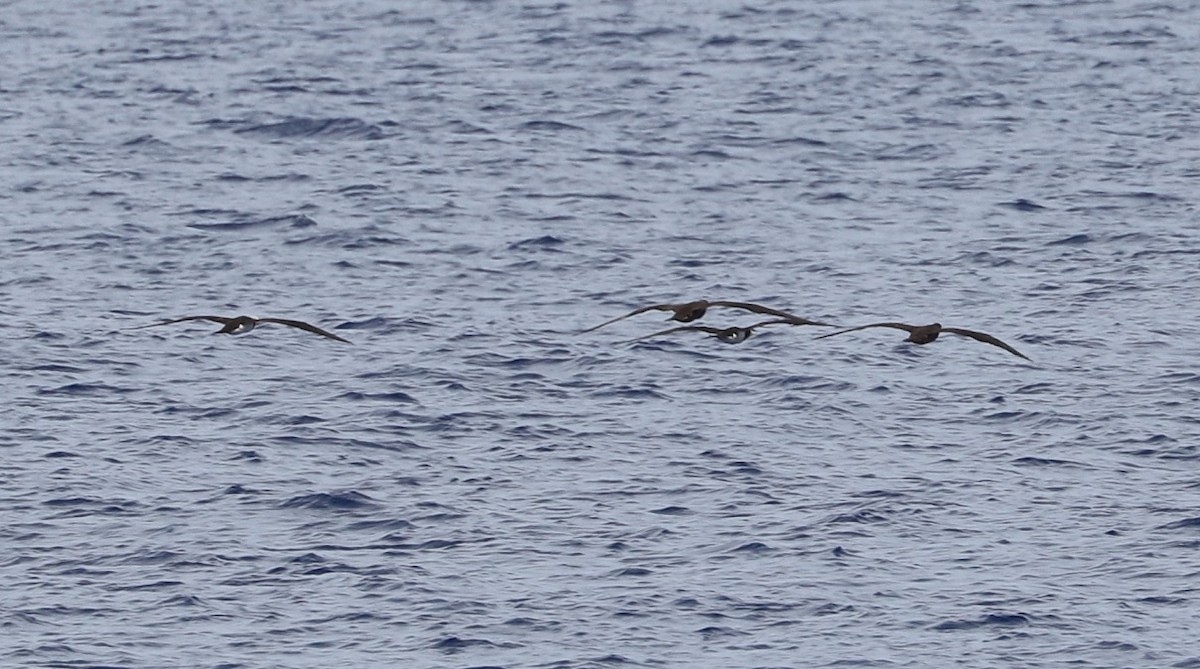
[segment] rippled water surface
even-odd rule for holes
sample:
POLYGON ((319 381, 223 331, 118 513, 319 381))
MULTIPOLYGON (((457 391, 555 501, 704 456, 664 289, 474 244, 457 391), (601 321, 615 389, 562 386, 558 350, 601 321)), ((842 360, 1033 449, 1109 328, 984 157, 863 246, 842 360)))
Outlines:
MULTIPOLYGON (((6 381, 0 388, 0 666, 17 668, 634 667, 1200 667, 1200 614, 1200 374, 1197 84, 1200 8, 1188 2, 566 2, 317 0, 303 3, 46 2, 0 2, 0 360, 6 381), (582 335, 579 331, 643 305, 703 298, 748 301, 839 324, 935 322, 993 333, 1032 359, 951 334, 921 347, 882 327, 815 341, 821 326, 769 326, 735 346, 691 330, 624 344, 668 326, 655 310, 582 335), (248 314, 308 320, 353 342, 347 345, 275 324, 233 337, 202 321, 131 330, 169 317, 248 314)), ((714 307, 699 325, 752 325, 761 315, 714 307)))

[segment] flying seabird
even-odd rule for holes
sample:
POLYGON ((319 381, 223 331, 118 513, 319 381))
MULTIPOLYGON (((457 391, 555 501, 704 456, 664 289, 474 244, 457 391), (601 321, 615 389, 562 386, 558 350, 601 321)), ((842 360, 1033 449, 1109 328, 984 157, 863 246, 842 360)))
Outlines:
POLYGON ((928 344, 938 339, 940 333, 951 333, 967 337, 1002 348, 1017 356, 1029 360, 1029 358, 1004 342, 988 334, 960 328, 944 327, 938 323, 920 326, 891 322, 884 322, 860 326, 816 337, 816 339, 824 338, 873 327, 888 327, 907 331, 909 335, 905 341, 921 345, 928 344))
POLYGON ((352 343, 345 339, 318 327, 302 321, 276 318, 258 318, 247 316, 228 317, 205 315, 196 315, 135 327, 129 329, 138 329, 196 320, 207 320, 222 324, 223 328, 212 334, 231 334, 238 335, 247 333, 264 323, 274 323, 296 328, 310 332, 345 343, 352 343))
POLYGON ((796 324, 790 319, 778 319, 761 322, 747 327, 733 327, 723 328, 695 325, 674 327, 630 340, 624 343, 629 343, 681 331, 699 331, 711 334, 723 342, 731 344, 741 343, 750 337, 757 328, 772 324, 796 324))
POLYGON ((629 313, 584 330, 581 334, 593 331, 616 322, 651 310, 672 311, 673 315, 668 319, 685 323, 697 320, 704 316, 710 307, 726 307, 742 309, 756 313, 770 315, 785 319, 790 323, 796 325, 816 325, 836 327, 835 325, 810 320, 782 311, 756 304, 721 300, 717 301, 698 300, 692 302, 680 304, 660 304, 647 306, 636 309, 629 313))

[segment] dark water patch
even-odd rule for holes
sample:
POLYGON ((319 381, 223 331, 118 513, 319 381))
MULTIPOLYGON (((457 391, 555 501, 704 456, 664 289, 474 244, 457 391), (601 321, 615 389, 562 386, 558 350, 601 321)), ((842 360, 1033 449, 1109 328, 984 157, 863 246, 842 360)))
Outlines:
POLYGON ((71 458, 82 457, 75 453, 67 451, 51 451, 51 452, 44 454, 43 457, 48 459, 71 458))
POLYGON ((335 400, 346 400, 359 402, 364 401, 374 401, 390 403, 421 404, 417 399, 406 393, 398 391, 381 393, 368 393, 356 391, 350 391, 334 397, 335 400))
POLYGON ((181 435, 152 435, 137 442, 149 445, 157 445, 161 444, 177 446, 190 446, 195 445, 196 441, 195 439, 181 435))
POLYGON ((61 396, 92 397, 110 395, 121 395, 134 392, 138 389, 116 387, 101 383, 73 383, 49 389, 38 389, 37 394, 41 396, 61 396))
POLYGON ((693 515, 693 512, 689 509, 685 507, 672 505, 670 506, 650 510, 650 513, 662 515, 680 516, 693 515))
POLYGON ((1200 530, 1200 517, 1195 517, 1164 524, 1155 529, 1168 530, 1178 530, 1182 529, 1191 530, 1200 530))
POLYGON ((179 216, 205 218, 244 218, 249 216, 246 213, 238 210, 218 208, 200 207, 196 207, 173 212, 172 216, 179 216))
POLYGON ((387 519, 377 519, 352 522, 346 527, 351 530, 408 530, 417 527, 412 523, 402 518, 389 518, 387 519))
POLYGON ((999 92, 992 91, 990 92, 978 93, 956 96, 940 100, 938 104, 954 107, 967 107, 972 108, 976 107, 989 108, 1005 108, 1011 106, 1011 102, 1008 97, 999 92))
POLYGON ((997 205, 1020 211, 1027 212, 1038 212, 1046 210, 1047 207, 1023 198, 1019 198, 1012 201, 1001 202, 997 205))
POLYGON ((83 368, 59 364, 39 364, 23 368, 28 371, 39 371, 59 373, 81 373, 85 371, 83 368))
POLYGON ((638 567, 628 567, 619 569, 613 570, 604 575, 608 578, 617 578, 640 577, 649 576, 655 572, 650 569, 638 567))
MULTIPOLYGON (((625 194, 602 191, 597 192, 583 191, 566 191, 564 192, 547 192, 527 193, 523 196, 529 199, 548 199, 563 202, 595 200, 603 201, 634 202, 639 200, 625 194)), ((577 222, 578 217, 562 214, 557 215, 546 215, 531 217, 529 220, 547 224, 577 222)))
POLYGON ((563 238, 552 235, 544 235, 539 237, 526 239, 511 243, 506 247, 510 251, 533 250, 556 250, 566 242, 563 238))
POLYGON ((1171 384, 1196 385, 1200 384, 1200 373, 1194 372, 1185 372, 1181 371, 1166 374, 1155 377, 1155 380, 1171 384))
POLYGON ((868 509, 864 509, 853 513, 837 515, 825 521, 830 524, 872 524, 886 522, 888 521, 887 516, 868 509))
POLYGON ((257 495, 262 494, 263 491, 246 487, 240 484, 234 484, 227 487, 221 494, 234 496, 251 495, 257 495))
POLYGON ((1089 235, 1085 233, 1080 233, 1046 243, 1047 246, 1080 246, 1088 244, 1092 242, 1093 238, 1089 235))
POLYGON ((351 439, 328 436, 312 436, 285 435, 270 438, 270 441, 287 446, 300 446, 316 448, 326 452, 333 452, 348 454, 360 449, 370 449, 394 452, 407 452, 413 450, 425 450, 424 446, 408 440, 390 439, 382 441, 359 439, 351 439))
POLYGON ((1032 424, 1042 427, 1059 423, 1066 421, 1071 422, 1069 417, 1050 415, 1035 411, 1011 410, 989 412, 985 409, 981 409, 972 413, 980 414, 982 419, 999 423, 1032 424))
POLYGON ((828 203, 851 202, 857 202, 860 200, 847 192, 835 191, 811 196, 810 201, 817 204, 828 203))
POLYGON ((817 376, 798 374, 789 374, 791 375, 771 376, 760 380, 756 384, 766 387, 776 387, 780 388, 831 391, 835 392, 852 390, 855 386, 851 383, 822 376, 817 376))
POLYGON ((1081 463, 1068 460, 1045 458, 1027 456, 1014 459, 1013 463, 1017 465, 1026 466, 1054 466, 1077 467, 1089 467, 1081 463))
POLYGON ((184 585, 184 581, 168 580, 162 580, 149 583, 128 585, 113 585, 108 588, 113 591, 148 591, 175 588, 184 585))
POLYGON ((492 135, 496 133, 487 127, 457 119, 453 119, 446 122, 445 127, 448 132, 458 135, 492 135))
POLYGON ((567 123, 550 120, 536 120, 523 123, 518 127, 523 130, 542 132, 583 132, 585 128, 567 123))
POLYGON ((908 493, 894 490, 878 489, 873 490, 868 490, 852 495, 856 498, 871 499, 894 499, 908 497, 908 493))
POLYGON ((1183 201, 1183 198, 1179 196, 1151 191, 1142 191, 1134 190, 1122 192, 1085 190, 1081 194, 1091 198, 1102 199, 1131 199, 1146 202, 1155 202, 1174 203, 1183 201))
MULTIPOLYGON (((387 535, 383 540, 366 544, 353 545, 341 544, 319 544, 305 546, 309 549, 329 553, 382 552, 386 555, 397 555, 417 551, 440 551, 457 547, 466 544, 489 544, 493 539, 487 537, 473 540, 435 539, 417 543, 407 542, 402 535, 387 535)), ((330 563, 329 566, 320 566, 305 570, 305 574, 340 572, 387 575, 395 571, 394 567, 386 564, 367 567, 358 567, 337 563, 330 563)), ((301 561, 305 563, 326 563, 326 558, 314 553, 311 558, 301 561)))
POLYGON ((65 518, 83 517, 94 515, 135 515, 142 512, 142 505, 134 501, 124 500, 113 501, 95 498, 77 496, 71 497, 55 498, 43 501, 41 505, 62 510, 56 517, 65 518))
POLYGON ((1135 259, 1162 256, 1180 255, 1185 256, 1200 255, 1200 248, 1181 248, 1179 249, 1148 249, 1138 251, 1130 255, 1130 258, 1135 259))
POLYGON ((119 145, 126 147, 134 147, 165 148, 170 146, 169 143, 150 134, 143 134, 123 142, 119 145))
POLYGON ((263 456, 256 451, 252 450, 244 450, 238 452, 229 459, 245 461, 256 463, 260 463, 265 460, 263 456))
POLYGON ((1200 445, 1185 444, 1181 445, 1163 448, 1159 447, 1153 448, 1134 448, 1122 450, 1122 453, 1136 457, 1153 458, 1166 461, 1177 460, 1184 461, 1200 459, 1200 445))
POLYGON ((924 161, 933 160, 945 154, 945 150, 937 144, 922 143, 913 145, 899 144, 882 147, 873 152, 872 159, 878 161, 924 161))
POLYGON ((514 369, 522 369, 542 364, 547 361, 541 358, 534 358, 518 356, 512 356, 492 351, 487 351, 469 356, 468 361, 481 366, 514 369))
POLYGON ((233 130, 238 134, 284 139, 308 138, 346 140, 377 140, 385 138, 387 134, 381 125, 366 122, 360 119, 344 117, 332 118, 305 118, 301 117, 273 123, 244 125, 233 130))
POLYGON ((317 225, 316 221, 303 214, 278 216, 254 219, 247 219, 218 223, 188 223, 187 227, 200 230, 220 232, 231 232, 274 227, 285 227, 291 229, 300 229, 317 225))
MULTIPOLYGON (((337 326, 336 329, 343 330, 372 330, 388 328, 396 322, 391 319, 383 317, 372 317, 357 321, 347 321, 337 326)), ((402 325, 407 324, 411 324, 411 321, 405 320, 398 323, 402 325)))
POLYGON ((354 491, 334 493, 317 493, 293 497, 279 504, 283 508, 298 508, 327 511, 363 510, 379 506, 370 496, 354 491))
POLYGON ((727 552, 734 553, 765 554, 775 552, 775 549, 762 542, 754 541, 742 544, 727 552))
POLYGON ((607 398, 614 397, 626 399, 669 399, 669 396, 657 390, 646 388, 636 388, 625 386, 618 386, 620 387, 607 388, 591 392, 589 396, 597 398, 607 398))
POLYGON ((466 639, 455 636, 448 636, 431 645, 433 648, 450 654, 460 652, 468 649, 481 647, 494 648, 499 645, 485 639, 466 639))
POLYGON ((384 185, 372 183, 359 183, 337 188, 335 192, 340 195, 353 196, 377 193, 380 192, 387 192, 388 188, 384 185))
POLYGON ((717 626, 708 626, 695 631, 703 640, 707 641, 729 637, 746 636, 750 634, 733 628, 717 626))
POLYGON ((700 44, 701 48, 708 47, 723 47, 736 45, 742 40, 735 35, 719 35, 710 37, 700 44))
POLYGON ((1016 264, 1016 261, 1008 257, 1002 256, 986 251, 981 251, 972 253, 965 254, 954 259, 950 264, 958 264, 964 262, 992 267, 1003 267, 1016 264))
MULTIPOLYGON (((735 156, 727 152, 715 149, 698 149, 685 154, 691 159, 700 160, 709 159, 717 161, 728 161, 735 160, 735 156)), ((704 185, 693 188, 699 192, 724 192, 728 188, 724 186, 704 185)))
POLYGON ((114 560, 117 564, 130 565, 166 565, 175 564, 181 561, 185 557, 180 552, 168 550, 155 550, 146 549, 140 550, 121 557, 113 556, 107 559, 114 560))
POLYGON ((726 473, 730 475, 743 476, 758 476, 764 474, 764 469, 752 463, 739 460, 727 463, 727 468, 726 473))
MULTIPOLYGON (((325 246, 350 250, 374 249, 382 247, 409 245, 408 241, 402 237, 375 234, 369 235, 364 235, 361 230, 348 230, 344 229, 327 231, 300 237, 296 237, 283 240, 284 246, 325 246)), ((374 264, 398 267, 411 267, 412 263, 402 261, 380 260, 373 260, 374 264)), ((355 268, 359 265, 347 260, 338 262, 339 267, 348 268, 355 268)))
POLYGON ((947 631, 970 630, 981 628, 998 627, 1004 628, 1024 626, 1030 624, 1030 618, 1023 614, 988 614, 975 619, 963 619, 943 622, 935 625, 931 628, 940 631, 947 631))

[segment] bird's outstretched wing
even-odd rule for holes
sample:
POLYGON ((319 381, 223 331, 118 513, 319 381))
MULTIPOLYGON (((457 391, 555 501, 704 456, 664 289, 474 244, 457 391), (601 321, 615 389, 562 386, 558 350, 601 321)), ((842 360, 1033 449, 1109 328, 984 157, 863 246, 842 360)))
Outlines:
POLYGON ((883 322, 864 325, 851 328, 816 337, 815 339, 819 339, 875 327, 886 327, 903 330, 912 333, 917 327, 908 324, 891 322, 883 322))
POLYGON ((707 326, 690 325, 688 326, 680 326, 671 328, 629 340, 621 343, 630 343, 660 336, 680 331, 702 331, 713 335, 717 335, 724 331, 724 329, 707 326))
POLYGON ((632 317, 648 311, 655 310, 670 311, 675 309, 679 305, 665 304, 660 304, 642 307, 634 310, 624 315, 612 319, 595 326, 582 331, 580 334, 588 333, 624 319, 632 317))
POLYGON ((776 316, 785 319, 792 324, 797 325, 815 325, 835 327, 835 325, 811 320, 786 312, 761 305, 751 303, 721 300, 710 302, 709 306, 721 306, 741 309, 761 314, 766 314, 776 316))
POLYGON ((1023 359, 1030 360, 1029 358, 1006 343, 988 334, 980 332, 958 328, 945 327, 940 331, 956 334, 974 339, 981 342, 988 343, 1006 350, 1023 359))
POLYGON ((296 328, 327 337, 339 341, 346 343, 352 343, 343 338, 318 327, 301 321, 277 318, 259 318, 258 321, 262 323, 274 323, 296 328))
POLYGON ((144 325, 132 327, 126 329, 139 329, 172 324, 186 321, 201 320, 206 320, 216 322, 223 325, 227 325, 236 319, 235 318, 207 315, 198 315, 194 316, 190 316, 144 325))

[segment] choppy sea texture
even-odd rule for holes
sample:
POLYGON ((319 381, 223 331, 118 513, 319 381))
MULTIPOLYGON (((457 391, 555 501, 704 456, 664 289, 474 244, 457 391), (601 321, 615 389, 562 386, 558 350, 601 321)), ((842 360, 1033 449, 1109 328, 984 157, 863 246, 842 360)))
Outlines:
MULTIPOLYGON (((877 667, 1198 667, 1200 504, 1197 345, 1196 113, 1197 7, 1183 3, 595 2, 36 3, 16 0, 0 11, 0 360, 6 379, 0 390, 0 664, 6 667, 877 667), (873 329, 814 342, 822 327, 769 327, 735 347, 693 331, 622 345, 667 325, 656 311, 580 336, 579 331, 642 305, 704 298, 754 301, 847 326, 889 320, 984 329, 1023 350, 1033 363, 963 337, 909 346, 900 331, 873 329), (185 314, 244 314, 306 319, 355 342, 350 346, 270 325, 241 337, 213 336, 210 322, 125 330, 185 314)), ((759 316, 715 309, 701 323, 748 326, 759 316)))

